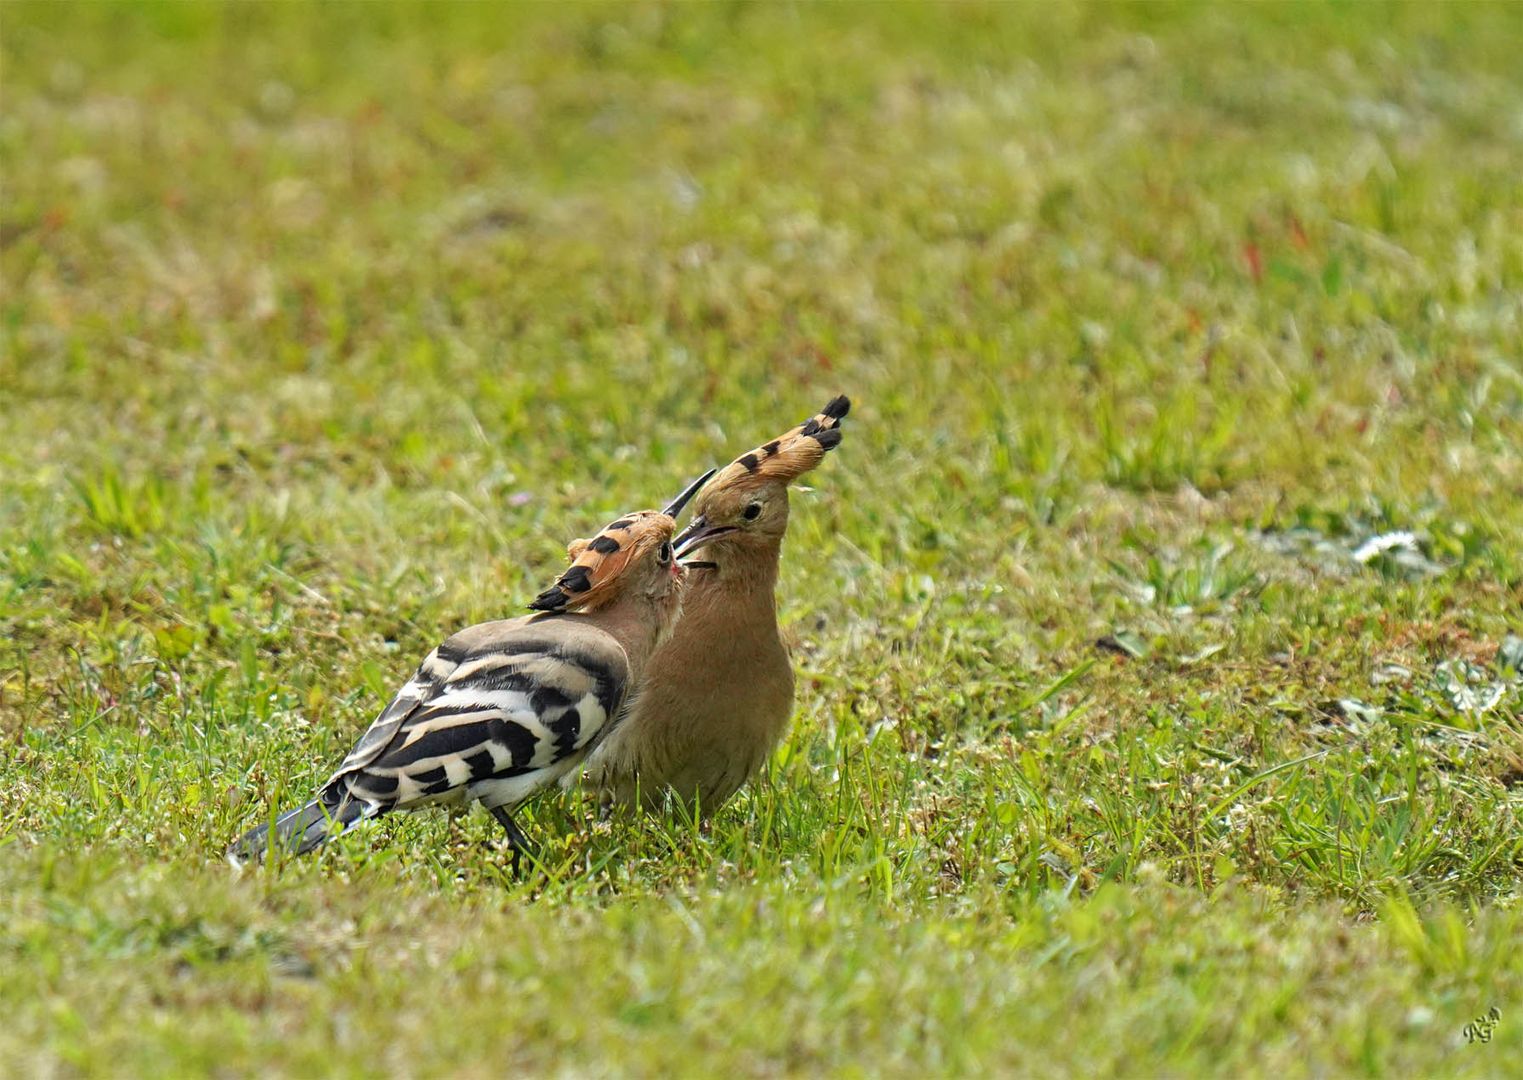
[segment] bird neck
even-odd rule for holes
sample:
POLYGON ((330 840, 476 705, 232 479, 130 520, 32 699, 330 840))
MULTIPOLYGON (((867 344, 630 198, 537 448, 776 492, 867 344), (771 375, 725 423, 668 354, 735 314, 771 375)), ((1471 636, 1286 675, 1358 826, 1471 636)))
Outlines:
POLYGON ((624 649, 630 665, 632 677, 638 679, 650 657, 670 632, 673 620, 661 609, 657 602, 646 596, 630 595, 615 600, 588 616, 601 629, 613 636, 624 649))
POLYGON ((727 597, 727 601, 746 607, 763 606, 770 612, 775 613, 775 591, 779 574, 781 543, 780 539, 752 546, 737 546, 725 552, 715 571, 700 571, 699 585, 710 595, 727 597))

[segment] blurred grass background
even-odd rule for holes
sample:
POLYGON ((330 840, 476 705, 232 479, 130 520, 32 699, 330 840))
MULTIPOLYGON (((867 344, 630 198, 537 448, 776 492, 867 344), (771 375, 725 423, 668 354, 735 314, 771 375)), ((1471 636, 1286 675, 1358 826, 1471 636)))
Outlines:
POLYGON ((6 3, 0 10, 0 740, 1 1070, 21 1072, 553 1072, 1494 1073, 1522 1049, 1517 892, 1523 788, 1523 331, 1523 17, 1514 5, 164 5, 6 3), (702 832, 677 819, 599 824, 577 800, 546 800, 531 816, 555 873, 546 885, 512 883, 489 820, 389 822, 302 865, 234 876, 218 857, 238 828, 319 780, 425 649, 457 626, 514 612, 557 568, 565 542, 796 422, 838 391, 856 400, 845 444, 796 500, 781 595, 802 678, 795 730, 764 783, 702 832), (1466 1045, 1462 1025, 1495 1004, 1505 1015, 1491 1045, 1466 1045))

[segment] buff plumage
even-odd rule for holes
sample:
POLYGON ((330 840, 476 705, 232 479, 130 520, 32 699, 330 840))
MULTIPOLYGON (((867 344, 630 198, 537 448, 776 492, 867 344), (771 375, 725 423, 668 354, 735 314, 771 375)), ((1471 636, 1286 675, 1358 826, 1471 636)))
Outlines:
POLYGON ((684 601, 684 613, 671 638, 653 657, 641 691, 621 725, 589 755, 584 776, 601 798, 612 803, 658 805, 673 795, 707 815, 719 807, 759 771, 786 730, 793 704, 794 674, 777 622, 775 596, 782 542, 789 518, 787 484, 816 467, 842 440, 840 424, 850 409, 849 399, 838 396, 811 418, 740 456, 716 474, 694 503, 694 518, 674 542, 679 555, 695 567, 684 601), (692 556, 706 544, 701 564, 692 556))

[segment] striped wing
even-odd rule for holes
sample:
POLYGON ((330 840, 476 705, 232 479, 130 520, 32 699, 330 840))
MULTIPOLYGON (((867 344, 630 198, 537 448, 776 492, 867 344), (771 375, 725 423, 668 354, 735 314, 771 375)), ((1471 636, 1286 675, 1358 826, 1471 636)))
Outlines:
POLYGON ((583 625, 580 616, 564 615, 482 624, 460 632, 433 651, 358 743, 334 775, 353 796, 388 809, 459 794, 479 794, 492 783, 523 777, 574 761, 606 730, 629 692, 628 658, 613 637, 583 625))

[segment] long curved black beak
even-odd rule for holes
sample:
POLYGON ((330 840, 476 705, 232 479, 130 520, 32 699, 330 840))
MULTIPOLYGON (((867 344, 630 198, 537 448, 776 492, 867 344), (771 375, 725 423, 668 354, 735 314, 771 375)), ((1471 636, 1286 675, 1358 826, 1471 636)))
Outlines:
POLYGON ((679 560, 689 554, 729 533, 737 530, 732 526, 709 526, 704 516, 700 515, 693 518, 689 525, 678 534, 672 541, 675 555, 679 560))
POLYGON ((663 514, 675 520, 692 498, 713 475, 717 472, 717 468, 712 468, 696 479, 663 510, 663 514))

